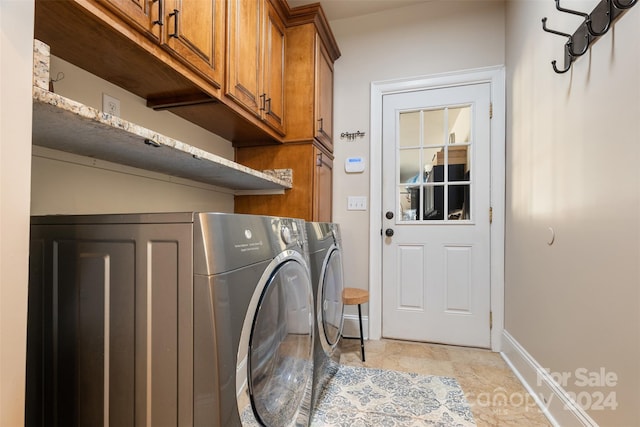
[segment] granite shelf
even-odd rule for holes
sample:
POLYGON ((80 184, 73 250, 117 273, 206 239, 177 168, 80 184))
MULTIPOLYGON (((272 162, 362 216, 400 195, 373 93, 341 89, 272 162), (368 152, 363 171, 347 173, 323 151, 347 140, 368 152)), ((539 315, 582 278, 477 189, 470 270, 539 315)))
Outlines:
MULTIPOLYGON (((90 107, 51 92, 38 86, 33 86, 33 144, 54 149, 187 179, 222 187, 247 194, 252 191, 261 194, 268 192, 280 193, 292 187, 291 181, 266 173, 254 170, 229 160, 90 107)), ((283 176, 287 176, 286 170, 283 176)))

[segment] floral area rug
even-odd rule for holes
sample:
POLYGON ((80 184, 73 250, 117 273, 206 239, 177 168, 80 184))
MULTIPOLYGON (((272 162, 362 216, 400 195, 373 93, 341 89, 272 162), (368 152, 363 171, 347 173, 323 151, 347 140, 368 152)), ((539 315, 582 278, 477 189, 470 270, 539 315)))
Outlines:
POLYGON ((311 427, 359 427, 382 426, 386 427, 425 426, 458 426, 463 427, 476 426, 470 408, 457 381, 451 377, 429 376, 386 370, 347 366, 341 365, 338 370, 321 395, 315 409, 311 423, 311 427))

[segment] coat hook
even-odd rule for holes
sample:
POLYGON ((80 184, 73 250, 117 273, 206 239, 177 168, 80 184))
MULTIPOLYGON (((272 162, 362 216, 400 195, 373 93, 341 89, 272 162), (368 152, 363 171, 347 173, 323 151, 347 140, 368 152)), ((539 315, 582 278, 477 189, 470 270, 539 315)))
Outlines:
POLYGON ((584 35, 585 39, 584 48, 579 52, 575 52, 573 49, 574 42, 573 41, 573 37, 572 35, 571 40, 567 43, 567 46, 569 50, 570 55, 573 57, 577 57, 581 56, 586 53, 588 49, 590 44, 589 40, 589 36, 588 32, 584 35))
POLYGON ((570 62, 569 60, 569 65, 567 65, 565 69, 561 70, 557 68, 557 61, 553 59, 551 63, 553 68, 556 73, 561 74, 566 73, 571 67, 572 59, 570 62))
MULTIPOLYGON (((560 6, 560 0, 555 0, 557 10, 568 13, 583 17, 589 31, 589 22, 591 18, 589 14, 569 9, 564 8, 560 6)), ((582 56, 588 49, 590 41, 589 38, 589 34, 585 34, 585 41, 584 48, 579 52, 575 52, 573 49, 573 38, 574 37, 570 36, 570 42, 569 47, 571 56, 576 57, 582 56)))
POLYGON ((572 35, 570 34, 564 33, 554 30, 551 29, 546 26, 547 18, 548 17, 544 17, 543 19, 542 17, 542 26, 544 31, 554 34, 567 37, 570 41, 572 39, 572 35))
POLYGON ((637 3, 638 0, 632 0, 628 3, 621 3, 621 1, 619 0, 613 0, 613 5, 614 3, 615 7, 622 10, 631 8, 633 6, 637 3))
POLYGON ((608 19, 603 29, 599 31, 593 30, 592 23, 592 19, 593 11, 589 16, 585 22, 585 25, 589 33, 593 37, 598 37, 604 35, 609 29, 611 25, 612 21, 612 0, 604 0, 608 5, 608 10, 604 13, 607 15, 608 19))
POLYGON ((557 61, 553 60, 551 63, 553 68, 556 73, 560 74, 565 73, 570 69, 573 58, 571 46, 572 44, 572 35, 547 28, 546 24, 547 20, 547 16, 542 19, 542 26, 544 31, 554 34, 567 37, 569 41, 565 44, 569 59, 568 64, 564 64, 567 66, 564 70, 557 69, 557 61))
POLYGON ((556 5, 556 9, 560 11, 576 15, 583 17, 585 20, 589 18, 589 14, 564 8, 563 9, 560 5, 560 0, 555 0, 556 5))
POLYGON ((589 35, 585 33, 585 39, 584 48, 579 52, 575 52, 573 49, 574 43, 573 39, 573 35, 565 33, 550 29, 546 25, 547 17, 542 19, 543 29, 545 31, 554 34, 564 36, 568 38, 566 45, 568 49, 568 52, 571 57, 578 57, 583 55, 588 50, 589 46, 589 35))
POLYGON ((357 132, 345 132, 341 133, 340 137, 342 138, 346 138, 348 141, 352 141, 355 140, 356 137, 363 137, 365 136, 365 132, 362 132, 358 130, 357 132))

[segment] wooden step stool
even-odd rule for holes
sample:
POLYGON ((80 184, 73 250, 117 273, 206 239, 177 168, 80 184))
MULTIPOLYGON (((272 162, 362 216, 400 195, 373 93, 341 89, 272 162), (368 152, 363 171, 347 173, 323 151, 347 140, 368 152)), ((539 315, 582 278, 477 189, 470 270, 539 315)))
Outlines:
POLYGON ((361 304, 369 302, 369 292, 366 290, 358 288, 344 288, 342 295, 343 305, 356 305, 357 303, 358 308, 359 322, 360 334, 361 356, 362 361, 365 362, 365 353, 363 335, 363 329, 361 309, 361 304))

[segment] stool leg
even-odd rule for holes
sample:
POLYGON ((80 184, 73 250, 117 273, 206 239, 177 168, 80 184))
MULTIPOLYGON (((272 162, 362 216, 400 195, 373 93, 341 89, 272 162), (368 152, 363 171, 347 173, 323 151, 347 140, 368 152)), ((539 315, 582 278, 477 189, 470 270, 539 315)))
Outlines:
POLYGON ((362 305, 358 304, 359 322, 360 332, 360 336, 361 352, 362 362, 365 362, 365 353, 363 337, 363 327, 362 323, 361 306, 362 305))

